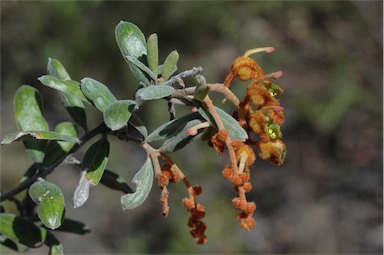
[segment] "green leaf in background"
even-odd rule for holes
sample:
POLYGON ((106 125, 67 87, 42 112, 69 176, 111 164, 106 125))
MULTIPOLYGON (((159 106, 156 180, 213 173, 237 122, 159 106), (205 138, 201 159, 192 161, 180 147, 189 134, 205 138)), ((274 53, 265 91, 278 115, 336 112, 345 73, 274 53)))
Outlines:
MULTIPOLYGON (((73 95, 59 91, 60 100, 68 112, 75 122, 81 126, 87 132, 87 126, 86 115, 83 103, 81 99, 73 95)), ((49 58, 47 68, 48 74, 53 76, 61 80, 72 80, 68 73, 63 66, 59 61, 55 59, 49 58)))
POLYGON ((90 227, 81 222, 74 220, 66 218, 63 221, 62 225, 56 230, 58 231, 72 233, 83 235, 90 232, 90 227))
MULTIPOLYGON (((75 143, 63 141, 51 141, 48 145, 46 152, 46 156, 43 162, 43 165, 48 166, 56 162, 56 161, 61 159, 66 153, 70 151, 75 143)), ((77 138, 78 134, 77 128, 75 127, 77 126, 70 122, 62 122, 56 126, 55 131, 57 133, 59 133, 70 137, 77 138)))
POLYGON ((156 79, 157 79, 158 71, 158 56, 159 58, 158 51, 158 39, 157 34, 154 33, 149 36, 147 40, 147 60, 148 66, 153 73, 156 78, 155 81, 154 79, 156 85, 157 82, 156 79))
POLYGON ((168 55, 164 62, 162 70, 161 83, 162 83, 168 80, 169 78, 173 73, 177 68, 178 58, 179 60, 179 55, 177 51, 175 50, 168 55), (176 66, 176 69, 175 68, 176 66))
POLYGON ((61 80, 71 80, 71 78, 66 70, 62 64, 57 59, 49 58, 48 59, 47 70, 49 75, 51 75, 61 80))
POLYGON ((20 243, 29 247, 35 248, 41 246, 44 242, 47 235, 47 231, 45 228, 41 228, 37 226, 31 221, 22 217, 12 214, 4 213, 0 213, 0 232, 7 237, 13 241, 20 243))
POLYGON ((135 175, 132 181, 136 186, 136 193, 127 194, 121 197, 121 203, 124 210, 129 209, 133 209, 141 205, 145 201, 149 194, 151 190, 154 176, 153 171, 152 163, 149 157, 147 157, 146 161, 141 168, 135 175))
POLYGON ((132 72, 137 79, 146 83, 149 84, 149 81, 143 72, 137 67, 129 62, 126 57, 128 56, 133 57, 137 59, 141 62, 140 60, 145 60, 147 53, 147 49, 146 45, 145 38, 142 32, 135 24, 128 22, 120 21, 118 25, 116 26, 115 31, 115 37, 118 45, 123 56, 126 60, 132 72))
POLYGON ((131 100, 120 100, 118 101, 113 103, 108 106, 103 113, 104 123, 105 121, 106 126, 113 130, 113 131, 118 130, 125 126, 126 126, 128 121, 131 116, 133 109, 136 104, 136 102, 131 100))
MULTIPOLYGON (((244 141, 249 138, 247 133, 232 116, 227 113, 223 110, 215 106, 216 111, 222 122, 225 128, 228 132, 229 136, 232 140, 237 140, 244 141)), ((213 118, 211 114, 204 109, 203 108, 199 108, 198 112, 200 113, 203 118, 207 120, 210 124, 216 127, 217 127, 216 123, 213 118)))
POLYGON ((52 75, 44 75, 38 78, 38 80, 44 85, 73 96, 75 96, 80 99, 84 101, 88 102, 87 98, 84 95, 80 88, 80 84, 78 82, 71 80, 61 80, 52 75))
POLYGON ((26 141, 30 141, 31 139, 38 140, 54 140, 63 141, 71 143, 77 143, 79 142, 77 138, 78 137, 74 137, 59 133, 50 131, 17 131, 7 135, 2 139, 1 144, 9 144, 15 141, 19 141, 23 140, 26 141))
POLYGON ((178 129, 182 128, 190 121, 196 119, 201 119, 201 117, 199 113, 195 112, 196 113, 191 113, 187 115, 185 115, 181 117, 168 122, 162 125, 155 130, 147 137, 146 141, 149 142, 158 141, 156 140, 166 139, 173 135, 178 129))
POLYGON ((82 166, 82 170, 87 171, 86 178, 91 182, 93 186, 98 184, 103 175, 108 159, 110 146, 106 136, 103 136, 102 138, 90 146, 90 147, 86 152, 83 159, 82 166))
POLYGON ((160 99, 171 95, 175 90, 173 87, 166 85, 153 85, 140 89, 136 92, 136 98, 139 98, 145 101, 148 100, 160 99))
MULTIPOLYGON (((20 131, 29 131, 33 130, 40 131, 49 131, 48 125, 46 121, 43 116, 42 106, 42 102, 41 97, 38 91, 34 88, 28 85, 23 85, 18 89, 14 98, 14 105, 16 122, 17 126, 20 131)), ((42 140, 30 139, 24 141, 24 145, 28 154, 36 162, 41 163, 43 160, 45 155, 44 152, 47 142, 42 140)))
POLYGON ((117 102, 117 100, 113 94, 110 91, 107 86, 91 78, 85 78, 81 80, 81 89, 86 97, 89 98, 100 111, 104 112, 109 105, 113 103, 117 102))
POLYGON ((39 180, 30 186, 28 193, 32 199, 38 206, 38 216, 44 225, 48 228, 53 230, 57 228, 61 225, 64 218, 65 209, 64 198, 63 194, 60 188, 54 184, 44 180, 39 180))
POLYGON ((100 183, 114 190, 122 191, 124 193, 133 193, 133 191, 129 186, 123 177, 107 169, 105 169, 104 173, 101 180, 100 179, 100 183))

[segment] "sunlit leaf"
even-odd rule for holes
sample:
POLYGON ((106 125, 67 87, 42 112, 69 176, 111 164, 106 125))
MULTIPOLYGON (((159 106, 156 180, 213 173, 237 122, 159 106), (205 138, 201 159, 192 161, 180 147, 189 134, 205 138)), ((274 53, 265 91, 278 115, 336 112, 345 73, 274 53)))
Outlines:
POLYGON ((147 40, 147 51, 148 55, 147 56, 147 60, 148 66, 155 76, 157 79, 158 71, 158 39, 157 34, 154 33, 149 36, 147 40))
POLYGON ((75 137, 73 137, 59 133, 50 131, 21 131, 19 132, 17 131, 7 135, 2 139, 1 144, 9 144, 15 141, 29 140, 32 138, 39 140, 54 140, 63 141, 71 143, 78 143, 78 139, 75 137))
MULTIPOLYGON (((20 131, 28 131, 32 130, 41 131, 49 131, 48 125, 46 121, 43 116, 42 107, 42 101, 39 92, 34 88, 28 85, 22 85, 17 91, 14 100, 15 115, 16 121, 17 126, 20 131)), ((45 155, 44 152, 47 142, 42 140, 30 139, 24 141, 24 145, 29 156, 36 162, 41 163, 43 160, 45 155)))
POLYGON ((153 86, 148 86, 144 88, 140 89, 136 92, 136 98, 139 98, 145 101, 148 100, 160 99, 165 97, 169 96, 175 91, 173 87, 165 85, 151 85, 153 86))
POLYGON ((43 84, 47 86, 70 95, 75 96, 80 99, 88 102, 87 98, 84 95, 80 88, 80 84, 78 82, 71 80, 61 80, 52 75, 44 75, 38 78, 38 80, 43 84))
MULTIPOLYGON (((223 110, 217 107, 215 107, 217 113, 221 120, 223 124, 225 129, 228 131, 229 137, 233 140, 237 140, 244 141, 248 138, 248 134, 247 133, 239 124, 236 119, 235 119, 230 115, 223 110)), ((212 125, 216 127, 217 127, 216 123, 214 120, 212 115, 208 112, 202 108, 199 108, 198 112, 200 113, 202 117, 206 119, 212 125)))
POLYGON ((85 78, 81 80, 81 89, 85 96, 93 102, 97 109, 98 109, 103 112, 104 112, 109 105, 118 101, 115 97, 108 88, 108 87, 103 84, 102 83, 91 78, 85 78))
POLYGON ((47 70, 49 75, 55 76, 57 78, 61 80, 71 80, 71 78, 68 73, 65 69, 63 65, 57 59, 49 58, 48 59, 47 70))
POLYGON ((136 186, 136 193, 127 194, 121 197, 121 203, 123 207, 123 210, 129 209, 133 209, 141 205, 145 201, 149 194, 152 187, 153 181, 153 170, 152 163, 149 157, 147 157, 146 161, 139 171, 135 175, 132 181, 136 186))
POLYGON ((145 38, 143 34, 139 28, 135 24, 128 22, 120 21, 118 25, 116 26, 115 31, 115 37, 118 45, 123 56, 126 60, 132 72, 137 79, 144 82, 148 84, 149 82, 147 78, 143 72, 137 67, 129 62, 126 57, 130 56, 135 58, 142 62, 146 59, 147 52, 145 38))
POLYGON ((92 182, 86 177, 87 172, 85 171, 81 171, 80 178, 79 182, 78 183, 74 192, 73 199, 73 204, 74 208, 76 208, 80 207, 88 200, 89 196, 90 187, 92 186, 92 182))
POLYGON ((104 121, 107 127, 114 131, 114 130, 118 130, 127 125, 127 123, 131 115, 136 102, 131 100, 120 100, 118 101, 113 103, 108 106, 103 113, 104 121))
POLYGON ((36 182, 30 186, 28 193, 32 199, 38 206, 38 216, 42 222, 47 228, 54 229, 58 228, 62 223, 64 216, 65 210, 64 197, 62 192, 60 188, 54 184, 47 181, 42 180, 36 182))
POLYGON ((13 214, 1 213, 0 216, 0 233, 6 236, 13 241, 20 243, 29 247, 35 248, 40 246, 43 244, 47 234, 47 230, 45 228, 41 228, 37 226, 31 221, 27 219, 13 214))
POLYGON ((162 74, 161 81, 163 82, 169 79, 169 78, 172 74, 177 66, 178 61, 179 57, 179 53, 175 50, 168 55, 164 62, 162 70, 162 74))

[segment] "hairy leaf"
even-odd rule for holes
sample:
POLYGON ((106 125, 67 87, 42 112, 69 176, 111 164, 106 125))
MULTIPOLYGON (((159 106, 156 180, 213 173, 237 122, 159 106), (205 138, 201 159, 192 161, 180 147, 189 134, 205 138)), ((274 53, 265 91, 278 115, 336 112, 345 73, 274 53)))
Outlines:
POLYGON ((117 102, 117 100, 113 94, 110 91, 107 86, 106 86, 100 82, 95 80, 91 78, 85 78, 81 80, 81 89, 86 97, 89 98, 100 111, 104 112, 109 105, 113 103, 117 102))
MULTIPOLYGON (((42 107, 42 101, 39 92, 34 88, 28 85, 22 85, 17 91, 14 100, 15 115, 16 121, 17 126, 20 131, 29 131, 33 130, 40 131, 49 131, 48 125, 46 121, 43 116, 42 107)), ((29 156, 36 162, 41 163, 43 160, 45 155, 44 153, 47 143, 46 141, 33 139, 29 139, 24 141, 24 145, 29 156)))
POLYGON ((50 131, 21 131, 19 132, 17 131, 7 135, 2 139, 1 144, 9 144, 15 141, 30 140, 31 138, 39 140, 54 140, 63 141, 71 143, 78 143, 78 138, 59 133, 50 131))
POLYGON ((109 127, 112 131, 118 130, 127 125, 127 123, 131 116, 133 109, 136 104, 136 102, 131 100, 120 100, 118 101, 113 103, 108 106, 103 113, 104 121, 107 127, 109 127))
POLYGON ((178 129, 182 128, 190 121, 196 119, 201 119, 201 117, 199 113, 191 113, 189 114, 184 116, 173 120, 166 123, 162 125, 155 130, 148 136, 146 140, 147 142, 151 142, 163 139, 166 139, 173 135, 178 129))
POLYGON ((147 56, 147 60, 148 66, 155 76, 157 79, 158 71, 158 39, 157 34, 154 33, 149 36, 147 40, 147 51, 148 55, 147 56))
POLYGON ((160 99, 165 97, 169 96, 175 91, 173 87, 165 85, 152 85, 144 88, 140 89, 136 92, 136 98, 139 98, 145 101, 148 100, 160 99))
POLYGON ((152 163, 149 157, 147 157, 146 161, 142 167, 135 175, 132 181, 134 183, 137 185, 136 192, 131 194, 127 194, 121 197, 121 203, 123 207, 123 210, 129 209, 133 209, 141 205, 145 201, 149 194, 152 187, 153 181, 153 170, 152 163))
POLYGON ((61 80, 71 80, 71 79, 68 73, 65 69, 63 65, 57 59, 49 58, 48 59, 48 63, 47 68, 48 74, 53 76, 61 80))
POLYGON ((1 213, 0 216, 0 232, 7 237, 13 241, 20 243, 29 247, 35 248, 41 246, 46 238, 47 232, 46 228, 41 228, 37 226, 31 221, 22 217, 13 214, 1 213))
POLYGON ((132 72, 137 79, 146 83, 149 84, 149 81, 145 75, 140 69, 133 65, 128 61, 126 57, 129 56, 133 57, 139 60, 145 60, 147 53, 145 38, 143 34, 139 28, 135 24, 128 22, 120 21, 118 25, 116 26, 115 31, 115 37, 118 45, 123 56, 126 60, 132 72))
POLYGON ((73 204, 74 208, 77 208, 81 206, 87 201, 89 197, 89 193, 90 187, 92 184, 92 183, 86 176, 87 172, 85 171, 81 171, 80 175, 80 179, 78 183, 74 192, 73 199, 73 204))
POLYGON ((65 210, 64 197, 62 192, 60 188, 54 184, 47 181, 42 180, 36 182, 30 186, 28 193, 29 195, 36 204, 38 204, 38 216, 42 222, 47 228, 54 229, 58 228, 62 223, 64 216, 65 210))
POLYGON ((49 87, 76 97, 84 101, 88 102, 87 98, 84 95, 80 88, 80 84, 78 82, 71 80, 61 80, 52 75, 44 75, 38 78, 38 80, 43 84, 49 87))
POLYGON ((202 129, 199 130, 197 135, 193 136, 187 134, 186 130, 194 126, 203 123, 201 122, 204 122, 199 119, 193 119, 195 120, 188 121, 185 125, 178 128, 172 135, 169 139, 165 141, 161 147, 159 149, 160 152, 167 153, 173 152, 178 150, 184 147, 189 143, 197 139, 201 136, 202 132, 202 129))
POLYGON ((179 55, 177 51, 175 50, 168 55, 164 62, 162 70, 162 76, 161 78, 162 82, 163 82, 169 79, 169 78, 172 74, 175 69, 176 66, 177 68, 177 64, 179 57, 179 55))
MULTIPOLYGON (((248 134, 247 133, 239 124, 236 119, 235 119, 230 115, 223 110, 215 106, 216 111, 222 122, 225 128, 228 132, 229 136, 232 140, 237 140, 244 141, 248 138, 248 134)), ((213 118, 211 114, 204 109, 203 108, 199 108, 198 112, 200 113, 202 117, 206 119, 212 125, 216 127, 217 127, 216 123, 213 118)))

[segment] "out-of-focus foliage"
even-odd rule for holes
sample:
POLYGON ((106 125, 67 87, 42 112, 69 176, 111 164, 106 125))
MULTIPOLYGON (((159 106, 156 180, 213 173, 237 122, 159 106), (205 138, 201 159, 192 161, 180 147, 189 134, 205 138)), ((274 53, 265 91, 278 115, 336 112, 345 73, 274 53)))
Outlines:
MULTIPOLYGON (((293 2, 289 1, 151 2, 103 2, 99 1, 39 2, 1 2, 1 137, 15 130, 11 98, 21 84, 32 84, 43 94, 46 118, 52 127, 68 118, 67 112, 56 106, 57 96, 52 90, 44 89, 37 79, 45 70, 48 57, 60 59, 76 81, 86 76, 108 83, 114 95, 128 97, 137 85, 115 42, 113 29, 120 20, 129 20, 138 25, 146 35, 156 32, 159 38, 160 62, 175 48, 180 53, 179 71, 200 65, 208 82, 224 80, 232 61, 246 49, 262 46, 273 46, 278 50, 266 58, 258 55, 257 59, 266 71, 282 69, 285 75, 278 82, 285 90, 284 103, 287 121, 283 127, 284 137, 289 153, 285 165, 278 168, 259 161, 252 173, 253 190, 248 196, 257 203, 255 230, 242 233, 232 215, 232 209, 226 200, 233 194, 221 176, 222 165, 212 160, 213 152, 190 147, 188 153, 179 153, 177 161, 189 166, 184 171, 194 172, 205 189, 201 199, 208 212, 222 211, 222 214, 207 214, 208 236, 215 236, 204 246, 196 246, 185 231, 186 217, 179 203, 183 195, 171 197, 171 217, 163 219, 157 194, 148 194, 153 203, 146 203, 135 211, 121 212, 118 198, 121 194, 104 189, 81 211, 66 210, 66 215, 88 223, 93 231, 85 236, 59 236, 67 253, 311 253, 382 253, 382 138, 383 48, 382 35, 383 3, 379 1, 325 1, 293 2)), ((12 145, 11 150, 1 150, 2 189, 7 190, 15 185, 23 174, 17 171, 32 163, 28 157, 20 158, 21 145, 12 145)), ((110 152, 110 166, 120 170, 119 174, 129 181, 145 160, 145 155, 138 152, 136 146, 122 146, 110 152), (117 157, 124 150, 127 157, 117 157)), ((62 169, 51 178, 68 178, 68 186, 61 187, 66 199, 79 175, 70 169, 62 169)), ((166 105, 159 104, 159 110, 148 111, 144 120, 148 125, 158 125, 168 118, 159 114, 166 105)), ((176 185, 169 188, 182 193, 183 189, 176 185)), ((238 90, 242 91, 242 83, 238 83, 238 90)), ((139 111, 147 111, 149 107, 144 107, 139 111)))

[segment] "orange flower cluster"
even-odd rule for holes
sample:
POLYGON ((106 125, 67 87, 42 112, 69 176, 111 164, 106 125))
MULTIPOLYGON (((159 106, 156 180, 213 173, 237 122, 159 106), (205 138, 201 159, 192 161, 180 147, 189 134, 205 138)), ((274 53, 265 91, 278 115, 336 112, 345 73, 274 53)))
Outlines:
MULTIPOLYGON (((228 88, 233 76, 243 81, 250 80, 249 84, 246 91, 246 96, 243 101, 239 105, 238 109, 235 111, 234 116, 242 127, 248 132, 250 139, 245 143, 257 146, 261 158, 268 160, 277 165, 281 165, 284 161, 286 154, 285 144, 281 140, 282 134, 280 130, 280 125, 284 122, 283 108, 275 97, 283 93, 283 89, 268 79, 271 78, 277 79, 282 75, 282 71, 266 75, 254 59, 249 58, 247 54, 261 51, 260 49, 252 50, 235 60, 232 66, 231 72, 228 74, 224 83, 228 88), (252 140, 252 133, 259 137, 258 141, 252 140)), ((266 52, 272 52, 271 48, 261 48, 266 52)))

